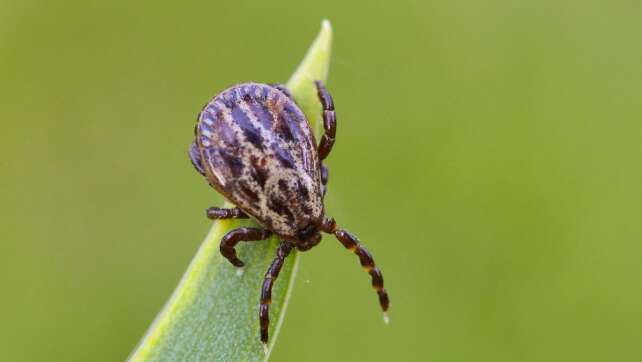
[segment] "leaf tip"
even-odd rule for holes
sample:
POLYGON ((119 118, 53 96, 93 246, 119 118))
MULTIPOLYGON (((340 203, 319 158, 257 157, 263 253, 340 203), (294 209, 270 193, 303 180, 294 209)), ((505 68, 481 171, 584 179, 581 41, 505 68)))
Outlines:
POLYGON ((329 19, 323 19, 321 23, 321 28, 317 36, 309 48, 305 56, 287 83, 287 86, 293 94, 298 93, 300 98, 305 98, 305 97, 316 93, 309 84, 311 81, 318 80, 326 81, 329 66, 332 41, 332 27, 329 19))
POLYGON ((323 19, 321 25, 321 34, 324 35, 331 35, 332 31, 332 27, 331 22, 327 19, 323 19))

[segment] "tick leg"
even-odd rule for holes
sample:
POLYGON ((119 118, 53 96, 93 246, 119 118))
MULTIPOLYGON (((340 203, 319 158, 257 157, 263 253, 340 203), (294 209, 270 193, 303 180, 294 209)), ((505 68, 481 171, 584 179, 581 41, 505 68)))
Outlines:
POLYGON ((324 160, 330 152, 335 142, 336 130, 336 114, 334 108, 333 99, 321 81, 315 81, 319 98, 323 108, 323 114, 322 112, 323 119, 324 133, 319 144, 318 153, 320 161, 324 160))
POLYGON ((323 231, 334 234, 338 240, 342 243, 344 247, 357 255, 363 268, 369 273, 372 279, 372 285, 378 295, 379 302, 384 314, 384 322, 388 324, 388 316, 387 312, 389 307, 389 298, 384 286, 384 282, 382 274, 380 270, 375 264, 373 257, 363 245, 359 241, 357 237, 345 230, 336 230, 336 225, 333 219, 326 219, 322 225, 323 231))
POLYGON ((260 326, 260 338, 266 352, 267 350, 269 319, 269 306, 271 303, 271 294, 273 285, 279 274, 285 259, 292 250, 293 246, 290 242, 284 241, 278 247, 275 258, 265 274, 262 286, 259 312, 260 326))
POLYGON ((322 163, 320 165, 321 176, 321 180, 323 188, 322 187, 323 196, 325 196, 327 189, 327 185, 329 177, 329 171, 327 167, 322 163))
POLYGON ((237 208, 227 208, 211 207, 206 210, 207 217, 212 220, 221 219, 245 219, 249 218, 241 209, 237 208))
POLYGON ((205 172, 202 166, 201 160, 201 156, 197 146, 195 142, 192 142, 189 147, 189 156, 193 166, 201 175, 205 176, 205 172))
POLYGON ((222 239, 220 245, 220 253, 226 258, 235 266, 239 268, 243 267, 244 263, 238 259, 234 248, 236 244, 242 241, 257 241, 265 239, 271 236, 272 232, 266 229, 242 227, 229 231, 222 239))
POLYGON ((268 85, 272 87, 277 89, 286 95, 288 98, 293 99, 292 95, 285 85, 276 83, 269 83, 268 85))

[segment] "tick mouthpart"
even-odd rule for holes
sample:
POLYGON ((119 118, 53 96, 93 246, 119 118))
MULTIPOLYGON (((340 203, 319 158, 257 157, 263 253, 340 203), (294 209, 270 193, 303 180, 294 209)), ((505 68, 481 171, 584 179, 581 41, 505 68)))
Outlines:
POLYGON ((383 320, 386 325, 387 325, 391 322, 390 321, 389 315, 387 311, 386 311, 384 312, 383 313, 383 320))
POLYGON ((297 250, 301 251, 305 251, 309 250, 320 243, 321 239, 321 234, 317 231, 314 232, 314 233, 301 240, 300 242, 296 244, 297 250))
POLYGON ((319 226, 314 223, 311 223, 306 226, 298 230, 297 235, 297 239, 295 243, 297 250, 302 251, 306 251, 317 245, 321 241, 321 237, 320 230, 319 226))

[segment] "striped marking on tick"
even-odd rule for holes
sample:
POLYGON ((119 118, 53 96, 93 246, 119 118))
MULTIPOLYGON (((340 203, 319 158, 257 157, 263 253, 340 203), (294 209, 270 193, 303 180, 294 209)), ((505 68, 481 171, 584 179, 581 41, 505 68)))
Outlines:
POLYGON ((295 102, 278 89, 263 84, 249 83, 228 89, 212 100, 201 112, 197 129, 202 159, 210 167, 205 167, 210 183, 241 209, 254 217, 266 227, 281 235, 295 237, 298 230, 317 222, 323 213, 323 208, 316 142, 305 117, 295 102))

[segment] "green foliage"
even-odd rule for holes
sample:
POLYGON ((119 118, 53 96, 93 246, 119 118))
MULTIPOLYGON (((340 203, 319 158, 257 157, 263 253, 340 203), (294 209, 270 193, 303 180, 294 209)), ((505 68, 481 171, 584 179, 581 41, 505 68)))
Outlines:
MULTIPOLYGON (((337 109, 337 141, 326 163, 331 175, 325 202, 327 213, 362 240, 383 272, 392 302, 393 323, 385 327, 366 273, 359 269, 358 260, 328 235, 310 252, 302 253, 295 288, 271 360, 282 362, 369 361, 420 361, 567 362, 642 361, 640 330, 642 323, 642 166, 642 46, 641 1, 401 1, 397 2, 323 1, 170 1, 0 0, 0 319, 0 361, 107 362, 126 360, 178 284, 212 223, 203 216, 204 207, 222 205, 222 200, 193 169, 186 155, 195 115, 208 98, 236 81, 288 81, 318 30, 320 16, 329 16, 340 37, 333 42, 329 87, 337 109)), ((256 332, 256 322, 248 320, 246 330, 256 332)))
MULTIPOLYGON (((277 337, 285 312, 298 265, 298 254, 295 250, 284 265, 279 278, 274 287, 270 312, 270 344, 267 357, 259 341, 258 305, 263 276, 274 257, 279 240, 274 236, 268 242, 242 243, 236 248, 246 265, 244 274, 240 277, 233 266, 221 256, 218 246, 223 235, 236 227, 254 223, 250 221, 224 220, 215 222, 177 288, 129 359, 131 361, 176 361, 180 360, 253 361, 267 359, 277 337)), ((329 22, 324 20, 321 31, 302 62, 287 84, 297 102, 302 108, 314 128, 319 123, 320 107, 313 82, 316 79, 326 80, 328 70, 332 34, 329 22)))

